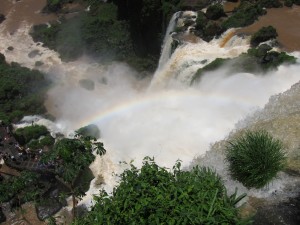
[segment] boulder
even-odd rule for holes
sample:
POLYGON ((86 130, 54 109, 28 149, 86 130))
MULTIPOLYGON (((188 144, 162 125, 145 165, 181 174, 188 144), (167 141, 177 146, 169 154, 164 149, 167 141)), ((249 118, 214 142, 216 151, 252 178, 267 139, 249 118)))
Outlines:
POLYGON ((79 83, 81 87, 87 90, 94 90, 95 86, 95 85, 94 81, 87 79, 83 79, 79 80, 79 83))
POLYGON ((6 218, 3 212, 1 206, 0 209, 0 223, 7 221, 6 220, 6 218))
POLYGON ((259 45, 260 43, 265 42, 269 40, 274 39, 278 36, 277 32, 275 28, 271 26, 267 26, 269 27, 263 27, 258 31, 252 35, 251 40, 250 39, 251 46, 255 47, 259 45))
POLYGON ((39 203, 40 204, 36 205, 36 209, 37 215, 40 220, 44 220, 50 217, 59 211, 63 206, 58 200, 54 199, 48 199, 47 201, 39 203))
POLYGON ((0 14, 0 24, 6 19, 4 15, 2 14, 0 14))

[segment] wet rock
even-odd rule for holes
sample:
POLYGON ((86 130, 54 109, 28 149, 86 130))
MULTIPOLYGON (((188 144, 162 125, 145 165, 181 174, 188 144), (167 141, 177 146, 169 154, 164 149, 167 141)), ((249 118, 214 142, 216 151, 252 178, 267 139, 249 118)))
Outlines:
POLYGON ((5 63, 5 56, 4 55, 0 53, 0 64, 3 63, 5 63))
POLYGON ((281 202, 275 205, 269 205, 260 207, 257 212, 253 219, 254 219, 254 225, 272 225, 274 224, 279 225, 283 225, 287 224, 292 225, 296 225, 300 224, 300 195, 297 195, 299 196, 295 198, 291 198, 287 201, 281 202))
POLYGON ((83 79, 79 81, 80 86, 85 89, 88 90, 94 90, 95 86, 95 85, 94 81, 87 79, 83 79))
POLYGON ((40 55, 40 54, 39 50, 34 50, 32 51, 28 54, 28 55, 29 58, 33 58, 39 55, 40 55))
POLYGON ((0 223, 7 221, 6 220, 6 218, 3 212, 1 206, 0 209, 0 223))
POLYGON ((35 63, 35 67, 36 66, 38 67, 43 65, 45 64, 41 61, 36 61, 35 63))
POLYGON ((49 200, 39 203, 36 207, 36 209, 37 215, 40 220, 44 220, 47 218, 48 218, 58 212, 63 206, 58 200, 54 199, 47 199, 49 200))
POLYGON ((0 24, 6 19, 4 15, 2 14, 0 14, 0 24))

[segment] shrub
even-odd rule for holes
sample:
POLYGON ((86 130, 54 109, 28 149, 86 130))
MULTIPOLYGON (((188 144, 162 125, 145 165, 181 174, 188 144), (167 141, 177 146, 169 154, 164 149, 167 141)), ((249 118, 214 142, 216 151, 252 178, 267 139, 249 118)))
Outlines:
POLYGON ((206 25, 208 20, 207 19, 205 15, 202 11, 198 11, 197 15, 196 24, 195 28, 198 30, 199 30, 203 29, 206 25))
POLYGON ((270 134, 265 131, 248 131, 244 135, 233 140, 228 142, 226 149, 226 159, 229 163, 229 170, 232 177, 240 182, 248 188, 261 188, 270 182, 274 178, 276 177, 277 173, 283 169, 285 165, 285 154, 283 151, 283 146, 280 140, 273 138, 270 134))
POLYGON ((251 24, 260 16, 266 13, 266 11, 260 6, 255 4, 251 4, 247 2, 243 3, 241 3, 241 5, 235 13, 230 17, 222 23, 222 27, 226 29, 233 28, 242 27, 247 26, 251 24))
POLYGON ((207 18, 214 20, 216 20, 220 18, 221 17, 226 16, 225 12, 224 11, 223 7, 219 2, 218 4, 210 5, 207 9, 206 14, 207 18))
POLYGON ((158 166, 153 159, 148 158, 143 163, 142 169, 138 169, 132 165, 130 169, 124 171, 121 175, 121 180, 119 186, 115 188, 111 196, 102 191, 99 196, 95 197, 96 203, 88 214, 83 218, 75 222, 75 224, 85 225, 102 224, 241 224, 242 220, 238 218, 235 205, 243 196, 237 199, 235 194, 231 197, 227 196, 225 188, 220 179, 214 172, 206 168, 194 168, 190 171, 181 171, 179 162, 175 164, 172 172, 158 166))
POLYGON ((259 45, 261 43, 269 40, 274 39, 278 36, 277 32, 275 28, 271 26, 267 26, 269 27, 263 27, 255 33, 252 36, 250 41, 251 45, 255 47, 259 45))
POLYGON ((293 0, 293 3, 297 5, 300 5, 300 0, 293 0))
POLYGON ((293 3, 293 1, 291 0, 285 0, 284 2, 284 6, 288 7, 292 7, 293 3))
POLYGON ((75 131, 77 135, 79 135, 85 137, 89 136, 93 138, 99 139, 100 137, 100 131, 98 127, 96 126, 98 125, 93 124, 89 124, 89 125, 82 127, 79 129, 75 131))
POLYGON ((261 0, 257 3, 261 5, 261 7, 270 8, 278 8, 283 6, 281 2, 279 1, 281 0, 261 0))
POLYGON ((20 144, 24 144, 28 143, 33 139, 37 139, 42 136, 44 135, 48 135, 49 133, 49 132, 45 126, 35 125, 31 126, 29 126, 22 128, 17 129, 14 133, 14 135, 16 139, 20 144))
POLYGON ((40 141, 41 146, 51 146, 55 143, 55 139, 50 135, 46 135, 48 136, 43 137, 40 141))

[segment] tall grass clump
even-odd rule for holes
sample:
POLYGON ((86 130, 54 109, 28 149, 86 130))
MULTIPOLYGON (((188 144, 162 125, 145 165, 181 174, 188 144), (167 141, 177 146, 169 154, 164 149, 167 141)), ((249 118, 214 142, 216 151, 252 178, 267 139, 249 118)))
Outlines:
POLYGON ((263 131, 247 131, 244 135, 233 140, 228 142, 226 149, 226 159, 229 163, 229 170, 232 177, 240 182, 248 188, 261 188, 270 182, 274 178, 276 177, 277 173, 283 169, 285 165, 286 156, 283 150, 283 145, 281 141, 272 137, 267 131, 261 130, 263 131))

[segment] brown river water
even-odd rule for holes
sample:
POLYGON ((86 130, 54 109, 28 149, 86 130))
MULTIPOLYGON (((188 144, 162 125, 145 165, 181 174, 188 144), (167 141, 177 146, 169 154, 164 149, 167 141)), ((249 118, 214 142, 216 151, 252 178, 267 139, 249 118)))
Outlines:
POLYGON ((0 3, 0 13, 1 13, 5 15, 7 19, 6 24, 6 30, 12 33, 19 28, 24 21, 29 24, 36 24, 45 23, 52 20, 54 20, 58 17, 54 14, 44 14, 40 13, 40 12, 46 4, 46 0, 22 0, 18 1, 14 0, 1 0, 0 3))
POLYGON ((262 27, 271 25, 276 28, 278 35, 279 35, 277 39, 284 50, 291 52, 294 51, 300 51, 300 6, 295 6, 295 4, 292 8, 288 8, 288 7, 268 9, 266 15, 260 17, 258 21, 251 25, 247 27, 240 29, 237 33, 247 34, 251 34, 253 33, 262 27))

